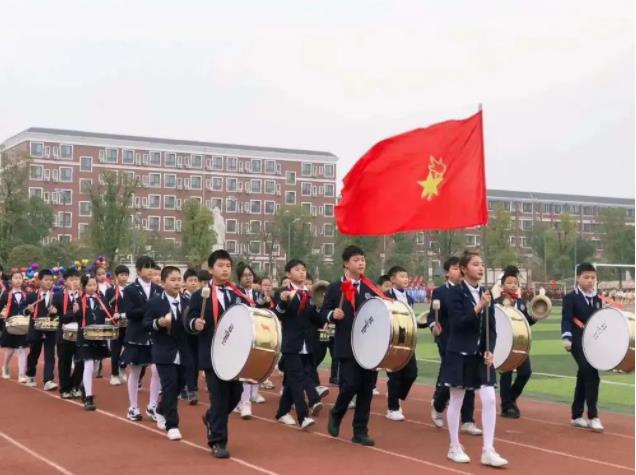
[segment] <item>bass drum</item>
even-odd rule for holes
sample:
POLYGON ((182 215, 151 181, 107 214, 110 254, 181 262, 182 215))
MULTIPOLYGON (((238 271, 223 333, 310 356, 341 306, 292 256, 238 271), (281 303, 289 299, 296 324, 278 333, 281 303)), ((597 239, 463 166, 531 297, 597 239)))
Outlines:
POLYGON ((589 318, 583 331, 582 344, 585 356, 590 365, 598 370, 605 371, 616 369, 626 372, 634 372, 635 362, 635 325, 634 314, 610 307, 598 310, 589 318))
POLYGON ((531 330, 528 321, 522 312, 511 306, 496 304, 495 309, 496 331, 497 336, 496 343, 493 354, 494 358, 494 365, 497 371, 502 373, 512 371, 517 368, 525 361, 529 354, 531 346, 531 330))
POLYGON ((217 325, 211 350, 212 365, 215 372, 220 379, 225 381, 238 380, 253 383, 261 383, 269 377, 277 364, 280 355, 282 339, 281 327, 277 317, 273 312, 267 309, 253 308, 243 304, 238 304, 230 307, 221 316, 217 325))

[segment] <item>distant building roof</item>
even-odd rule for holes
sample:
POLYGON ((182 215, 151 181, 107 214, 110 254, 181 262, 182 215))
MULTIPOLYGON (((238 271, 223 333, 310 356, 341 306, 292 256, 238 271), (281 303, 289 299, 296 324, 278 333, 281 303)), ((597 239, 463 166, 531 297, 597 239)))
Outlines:
POLYGON ((583 195, 560 194, 552 193, 543 193, 489 189, 487 192, 487 197, 494 200, 503 199, 510 200, 535 202, 539 201, 546 202, 558 202, 577 203, 594 204, 616 206, 634 206, 636 201, 632 198, 624 198, 602 197, 583 195))

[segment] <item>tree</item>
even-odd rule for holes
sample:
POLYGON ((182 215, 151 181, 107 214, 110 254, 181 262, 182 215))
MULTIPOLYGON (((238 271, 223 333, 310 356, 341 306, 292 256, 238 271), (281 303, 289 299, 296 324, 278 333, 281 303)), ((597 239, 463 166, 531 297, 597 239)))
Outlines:
POLYGON ((189 266, 199 269, 211 252, 213 247, 216 242, 216 234, 214 230, 214 220, 212 212, 207 208, 202 206, 198 200, 186 200, 182 208, 183 212, 182 239, 182 252, 189 266))
POLYGON ((503 206, 497 205, 494 216, 489 219, 488 225, 485 229, 485 242, 484 247, 485 255, 485 259, 489 267, 504 267, 507 265, 516 265, 518 261, 517 255, 512 248, 510 243, 511 231, 511 214, 503 208, 503 206))
POLYGON ((452 256, 457 256, 462 253, 465 247, 465 237, 464 230, 449 230, 447 231, 435 231, 431 233, 430 237, 433 242, 436 243, 439 250, 438 255, 442 263, 452 256))
POLYGON ((109 264, 115 264, 118 251, 128 244, 130 236, 129 208, 134 192, 140 187, 139 178, 131 178, 128 174, 106 171, 100 175, 99 184, 91 189, 92 218, 89 227, 89 239, 94 252, 105 256, 109 264))
POLYGON ((387 259, 385 265, 385 271, 396 265, 406 268, 412 275, 415 270, 415 255, 416 233, 400 233, 392 236, 393 240, 393 243, 391 255, 387 259))
POLYGON ((26 266, 31 263, 40 263, 43 261, 44 255, 42 247, 29 244, 21 244, 12 248, 7 261, 9 268, 14 267, 20 268, 26 266))
MULTIPOLYGON (((624 264, 633 263, 635 259, 635 248, 634 243, 635 233, 634 226, 627 225, 625 210, 617 208, 608 208, 599 210, 599 214, 601 230, 604 234, 603 243, 604 256, 606 261, 615 264, 624 264)), ((616 270, 619 281, 622 283, 622 277, 623 273, 619 267, 616 270)))
POLYGON ((274 218, 272 232, 273 241, 278 243, 287 255, 287 259, 296 258, 307 260, 312 253, 313 243, 313 236, 311 231, 312 219, 311 215, 300 206, 296 206, 284 206, 279 209, 274 218))
POLYGON ((40 263, 43 268, 49 268, 59 266, 68 267, 72 265, 75 259, 82 258, 74 254, 71 243, 54 240, 50 243, 44 246, 43 251, 43 258, 40 263))

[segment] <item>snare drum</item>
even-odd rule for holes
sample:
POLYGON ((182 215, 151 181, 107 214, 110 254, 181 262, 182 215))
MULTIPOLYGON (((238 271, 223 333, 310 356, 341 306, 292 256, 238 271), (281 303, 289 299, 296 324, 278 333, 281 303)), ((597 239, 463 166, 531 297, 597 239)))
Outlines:
POLYGON ((494 365, 497 371, 502 373, 512 371, 520 366, 527 358, 529 354, 531 345, 531 330, 525 315, 514 307, 507 305, 496 304, 495 309, 496 331, 497 338, 493 354, 494 360, 494 365))
POLYGON ((626 372, 634 372, 635 362, 635 325, 634 314, 614 308, 608 307, 597 311, 588 319, 583 331, 582 344, 585 356, 590 365, 598 370, 605 371, 614 369, 626 372))
POLYGON ((351 334, 351 343, 354 356, 359 365, 366 369, 384 369, 388 371, 398 371, 404 367, 412 357, 415 351, 417 340, 417 325, 414 312, 409 306, 399 301, 386 300, 378 297, 373 297, 362 304, 354 318, 351 334))
POLYGON ((78 322, 73 322, 62 325, 62 334, 63 340, 67 341, 76 342, 78 334, 78 322))
POLYGON ((34 326, 35 330, 48 332, 52 332, 57 331, 59 325, 59 321, 57 318, 45 317, 40 317, 35 319, 34 320, 34 326))
POLYGON ((267 379, 271 374, 276 365, 280 355, 282 337, 280 324, 276 315, 268 309, 253 308, 243 304, 238 304, 230 307, 222 315, 217 325, 211 350, 212 363, 214 371, 221 380, 228 381, 236 379, 252 383, 259 383, 267 379))
POLYGON ((327 323, 324 328, 321 328, 317 330, 319 333, 319 341, 322 342, 329 342, 330 338, 334 338, 335 336, 335 324, 331 323, 327 323))
POLYGON ((29 327, 30 317, 22 315, 15 315, 6 319, 5 327, 8 334, 19 336, 27 335, 29 327))
POLYGON ((88 325, 83 328, 83 339, 91 341, 101 341, 114 340, 118 338, 119 334, 119 327, 107 324, 96 324, 94 325, 88 325))

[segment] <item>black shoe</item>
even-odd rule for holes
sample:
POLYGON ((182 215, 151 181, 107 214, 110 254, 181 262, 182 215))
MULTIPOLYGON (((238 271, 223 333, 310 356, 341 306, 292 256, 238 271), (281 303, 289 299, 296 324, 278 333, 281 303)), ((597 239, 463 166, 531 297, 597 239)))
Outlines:
POLYGON ((329 381, 330 384, 336 386, 340 385, 339 384, 338 379, 336 378, 330 378, 329 381))
POLYGON ((328 430, 329 434, 333 437, 338 437, 339 433, 340 426, 340 422, 336 420, 332 413, 330 412, 329 416, 328 425, 328 430))
POLYGON ((225 445, 218 443, 213 443, 211 449, 211 453, 215 458, 224 459, 230 458, 230 453, 225 446, 225 445))
POLYGON ((95 405, 93 396, 88 396, 85 398, 84 405, 84 409, 87 411, 95 411, 96 409, 96 405, 95 405))
POLYGON ((519 418, 519 414, 517 413, 512 405, 508 405, 506 406, 502 406, 501 415, 501 417, 508 418, 512 418, 514 419, 519 418))
POLYGON ((354 435, 352 439, 352 443, 359 444, 365 446, 373 446, 375 445, 375 441, 367 435, 365 434, 361 434, 359 435, 354 435))
POLYGON ((516 418, 519 418, 520 416, 520 411, 518 406, 516 402, 516 401, 512 403, 512 406, 514 410, 516 413, 516 418))

